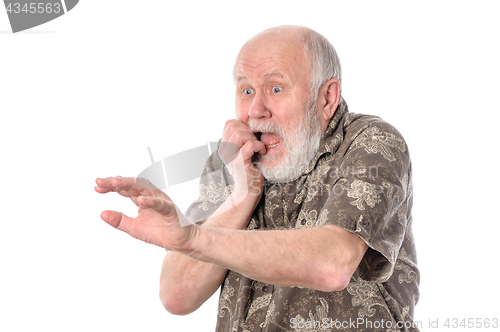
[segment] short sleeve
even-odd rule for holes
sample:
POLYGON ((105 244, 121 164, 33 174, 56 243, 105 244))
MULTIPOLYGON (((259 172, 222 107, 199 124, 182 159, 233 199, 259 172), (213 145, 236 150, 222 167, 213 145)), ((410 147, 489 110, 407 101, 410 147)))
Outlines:
POLYGON ((411 195, 409 191, 409 178, 410 161, 406 143, 395 128, 380 120, 373 123, 357 131, 349 144, 338 150, 329 169, 329 179, 333 179, 330 185, 329 196, 324 207, 329 211, 329 217, 325 224, 332 224, 343 228, 360 236, 369 247, 359 266, 357 271, 360 277, 368 281, 385 282, 393 273, 399 251, 405 236, 406 224, 406 206, 411 195))

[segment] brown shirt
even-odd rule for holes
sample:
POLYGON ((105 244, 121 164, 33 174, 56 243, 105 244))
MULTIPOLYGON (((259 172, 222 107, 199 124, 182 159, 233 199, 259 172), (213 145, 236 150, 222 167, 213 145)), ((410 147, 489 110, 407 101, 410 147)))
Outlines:
MULTIPOLYGON (((416 252, 411 228, 412 188, 411 164, 407 147, 400 133, 393 127, 378 117, 348 113, 346 104, 342 103, 329 124, 315 159, 300 178, 285 184, 266 183, 263 196, 248 225, 248 229, 285 229, 315 227, 335 225, 360 236, 370 246, 346 288, 337 292, 325 292, 299 287, 281 287, 252 280, 234 271, 229 271, 223 284, 219 302, 217 331, 385 331, 418 331, 421 323, 413 321, 414 308, 419 296, 418 286, 420 278, 416 260, 416 252)), ((200 184, 200 196, 187 211, 188 218, 197 221, 206 219, 227 197, 232 187, 220 170, 221 163, 215 152, 209 160, 200 184)))

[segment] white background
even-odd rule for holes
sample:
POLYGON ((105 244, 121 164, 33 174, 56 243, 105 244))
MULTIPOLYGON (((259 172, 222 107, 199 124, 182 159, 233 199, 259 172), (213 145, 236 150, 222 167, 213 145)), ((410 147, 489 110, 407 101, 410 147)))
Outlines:
MULTIPOLYGON (((12 34, 5 10, 0 10, 1 211, 0 248, 0 331, 214 331, 218 293, 195 313, 181 318, 166 313, 158 298, 158 279, 164 251, 133 239, 105 224, 100 218, 101 210, 116 209, 134 216, 135 208, 129 201, 114 194, 100 195, 94 192, 94 178, 114 175, 135 176, 151 163, 146 147, 151 147, 156 160, 219 138, 225 121, 234 115, 232 65, 239 49, 247 39, 266 28, 283 24, 307 25, 326 36, 337 49, 343 68, 343 93, 351 111, 378 115, 398 128, 407 140, 414 165, 414 229, 421 272, 421 295, 414 318, 425 326, 438 318, 441 328, 446 318, 499 318, 497 262, 499 185, 498 131, 500 59, 498 10, 494 1, 421 1, 412 3, 399 1, 252 1, 230 2, 188 1, 181 5, 165 1, 83 0, 65 16, 22 33, 12 34)), ((171 196, 181 205, 195 198, 171 196)))

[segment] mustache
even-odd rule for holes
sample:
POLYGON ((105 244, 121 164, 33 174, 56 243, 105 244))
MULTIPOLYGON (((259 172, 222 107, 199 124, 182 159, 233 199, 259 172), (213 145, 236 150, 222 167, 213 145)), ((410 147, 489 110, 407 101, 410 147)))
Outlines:
POLYGON ((266 121, 261 121, 254 119, 249 119, 247 123, 247 124, 251 130, 255 133, 256 133, 257 138, 260 139, 260 134, 265 133, 274 134, 278 136, 282 139, 285 138, 285 131, 283 127, 282 126, 272 122, 266 121))

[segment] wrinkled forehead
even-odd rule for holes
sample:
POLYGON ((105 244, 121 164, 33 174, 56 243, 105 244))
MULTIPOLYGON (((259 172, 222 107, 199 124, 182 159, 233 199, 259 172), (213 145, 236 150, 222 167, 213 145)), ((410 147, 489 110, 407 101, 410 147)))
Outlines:
POLYGON ((271 76, 291 76, 296 80, 306 75, 308 79, 309 68, 309 62, 300 43, 296 42, 273 40, 263 40, 251 41, 243 46, 239 53, 234 66, 234 78, 236 82, 244 78, 251 80, 260 79, 271 76))

